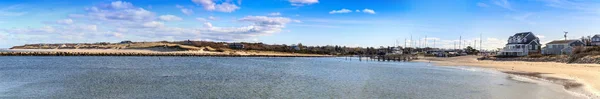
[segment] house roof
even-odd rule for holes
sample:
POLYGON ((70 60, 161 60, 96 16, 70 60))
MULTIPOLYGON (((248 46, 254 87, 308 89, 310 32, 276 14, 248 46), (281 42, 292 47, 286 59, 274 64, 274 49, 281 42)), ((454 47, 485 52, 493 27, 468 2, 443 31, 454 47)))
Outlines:
POLYGON ((517 33, 512 36, 513 37, 520 37, 527 38, 527 41, 523 42, 508 42, 508 44, 529 44, 534 41, 536 41, 537 37, 535 35, 534 36, 532 32, 519 32, 521 33, 517 33))
POLYGON ((520 32, 522 33, 517 33, 513 36, 523 36, 523 37, 528 35, 529 34, 533 32, 520 32))
POLYGON ((594 38, 600 38, 600 34, 597 34, 592 37, 594 38))
POLYGON ((577 41, 579 40, 555 40, 553 41, 552 41, 546 44, 566 44, 577 41))

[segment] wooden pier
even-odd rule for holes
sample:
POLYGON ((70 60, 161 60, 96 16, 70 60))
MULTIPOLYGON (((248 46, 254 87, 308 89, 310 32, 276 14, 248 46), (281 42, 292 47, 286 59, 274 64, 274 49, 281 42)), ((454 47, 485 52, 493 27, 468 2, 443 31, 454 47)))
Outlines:
POLYGON ((418 59, 418 57, 417 55, 407 54, 393 54, 389 55, 359 55, 359 60, 362 61, 364 57, 365 58, 368 58, 363 60, 367 61, 371 60, 374 61, 411 61, 417 59, 418 59))

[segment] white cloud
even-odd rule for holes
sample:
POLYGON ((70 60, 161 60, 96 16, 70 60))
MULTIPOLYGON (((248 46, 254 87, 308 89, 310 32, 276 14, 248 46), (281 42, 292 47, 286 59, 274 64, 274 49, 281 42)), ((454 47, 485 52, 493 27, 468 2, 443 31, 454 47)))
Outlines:
POLYGON ((215 6, 216 4, 211 0, 192 0, 192 2, 194 2, 196 4, 203 6, 204 9, 207 10, 211 11, 216 9, 215 6))
POLYGON ((115 31, 118 32, 122 32, 120 33, 124 32, 128 32, 128 29, 124 28, 116 28, 115 31))
POLYGON ((514 10, 511 5, 507 0, 493 0, 493 3, 498 6, 506 9, 514 11, 514 10))
POLYGON ((164 27, 164 23, 155 21, 150 21, 152 22, 147 22, 142 24, 143 27, 148 28, 155 28, 164 27))
POLYGON ((112 36, 120 38, 123 38, 124 37, 123 34, 117 32, 113 32, 112 36))
POLYGON ((0 11, 0 16, 21 16, 27 14, 27 12, 14 12, 4 11, 0 11))
POLYGON ((330 14, 335 14, 348 13, 352 12, 352 11, 344 8, 344 9, 337 10, 333 10, 328 13, 330 14))
POLYGON ((271 13, 268 15, 273 16, 280 16, 282 14, 279 12, 273 12, 275 13, 271 13))
POLYGON ((112 2, 109 7, 113 8, 114 9, 122 9, 133 8, 133 5, 131 3, 127 2, 119 1, 114 1, 116 2, 112 2))
POLYGON ((73 23, 63 20, 60 22, 65 23, 72 23, 62 25, 50 24, 46 24, 49 26, 39 27, 11 28, 7 29, 0 29, 0 32, 5 32, 8 37, 29 37, 25 39, 36 40, 40 42, 87 42, 110 41, 116 38, 134 40, 183 40, 187 39, 225 41, 241 41, 254 39, 258 36, 281 32, 289 22, 301 22, 301 21, 283 17, 255 16, 247 16, 239 19, 232 24, 241 23, 246 26, 232 25, 228 25, 228 27, 221 27, 204 21, 209 20, 216 20, 217 18, 213 16, 202 18, 195 18, 203 23, 201 27, 183 27, 169 26, 161 21, 180 20, 179 17, 168 15, 156 16, 153 12, 134 6, 131 3, 118 1, 107 4, 101 4, 86 8, 85 12, 68 14, 72 19, 78 21, 73 23))
POLYGON ((154 13, 138 7, 134 7, 131 3, 119 1, 115 1, 108 5, 104 4, 105 5, 98 5, 93 7, 87 8, 86 9, 87 14, 83 15, 79 15, 79 17, 86 17, 97 20, 102 20, 123 21, 144 21, 153 20, 155 15, 154 13))
POLYGON ((183 19, 174 15, 161 15, 163 16, 159 16, 159 19, 163 21, 180 21, 183 19))
POLYGON ((190 15, 194 13, 193 10, 184 8, 183 9, 182 7, 181 12, 187 15, 190 15))
POLYGON ((71 19, 63 19, 61 20, 57 20, 56 22, 57 24, 61 24, 66 25, 73 24, 74 21, 71 19))
POLYGON ((197 21, 207 21, 207 19, 203 18, 196 18, 197 21))
POLYGON ((289 2, 290 2, 292 6, 301 6, 315 4, 320 2, 317 0, 289 0, 289 2))
POLYGON ((490 6, 486 4, 481 2, 478 2, 476 5, 480 7, 488 7, 490 6))
POLYGON ((224 12, 228 12, 229 13, 239 9, 241 8, 233 4, 227 3, 223 3, 221 4, 217 4, 216 7, 216 11, 224 12))
POLYGON ((21 16, 27 14, 28 12, 12 11, 10 10, 18 10, 24 8, 23 5, 18 4, 16 5, 12 5, 1 8, 0 9, 0 16, 21 16))
POLYGON ((355 12, 362 12, 359 10, 355 10, 355 12))
POLYGON ((208 19, 211 20, 218 20, 218 18, 213 16, 209 16, 208 19))
POLYGON ((185 7, 180 5, 176 5, 176 8, 179 8, 181 12, 187 15, 192 15, 194 13, 192 9, 189 9, 185 7))
POLYGON ((302 23, 302 21, 298 20, 292 20, 293 22, 298 23, 302 23))
POLYGON ((236 5, 228 2, 224 2, 220 4, 216 3, 212 0, 193 0, 191 1, 198 5, 203 6, 204 9, 208 11, 212 11, 227 12, 229 13, 239 9, 241 8, 236 5))
POLYGON ((532 13, 526 13, 522 15, 517 15, 511 16, 511 18, 517 21, 529 24, 534 24, 536 23, 529 20, 529 18, 534 14, 532 13))
POLYGON ((543 35, 538 35, 540 34, 536 35, 539 39, 543 39, 547 37, 543 35))
POLYGON ((81 30, 88 31, 98 31, 97 25, 78 25, 77 28, 81 30))
POLYGON ((374 10, 370 9, 366 9, 362 10, 362 12, 370 14, 376 14, 376 12, 374 10))
POLYGON ((207 22, 206 22, 202 25, 207 28, 212 28, 213 26, 211 23, 207 22))

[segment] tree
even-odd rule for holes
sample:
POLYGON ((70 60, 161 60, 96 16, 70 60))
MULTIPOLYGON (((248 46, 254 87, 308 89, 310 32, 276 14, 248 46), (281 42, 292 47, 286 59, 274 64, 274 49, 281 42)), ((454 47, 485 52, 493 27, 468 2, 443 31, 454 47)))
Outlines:
POLYGON ((582 36, 581 39, 582 42, 587 46, 591 45, 591 36, 587 36, 587 38, 584 36, 582 36))
POLYGON ((479 51, 470 46, 467 46, 467 48, 465 48, 466 53, 469 54, 475 54, 479 52, 479 51))

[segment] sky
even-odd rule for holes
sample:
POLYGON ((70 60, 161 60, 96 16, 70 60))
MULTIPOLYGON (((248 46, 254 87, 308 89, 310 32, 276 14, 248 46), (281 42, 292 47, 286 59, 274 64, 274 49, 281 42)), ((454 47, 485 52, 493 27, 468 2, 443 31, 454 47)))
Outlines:
POLYGON ((0 4, 0 48, 7 48, 18 45, 37 43, 74 43, 117 42, 125 40, 140 41, 171 41, 196 40, 234 42, 262 42, 268 44, 297 44, 321 46, 326 45, 339 45, 353 47, 405 46, 411 47, 418 46, 425 47, 454 48, 461 37, 463 46, 475 46, 474 42, 479 43, 481 39, 484 44, 477 44, 476 48, 491 49, 496 49, 504 46, 508 37, 518 32, 532 32, 539 37, 542 43, 563 39, 564 31, 568 32, 568 39, 575 39, 600 33, 600 1, 596 0, 379 0, 375 1, 371 0, 3 0, 0 4))

